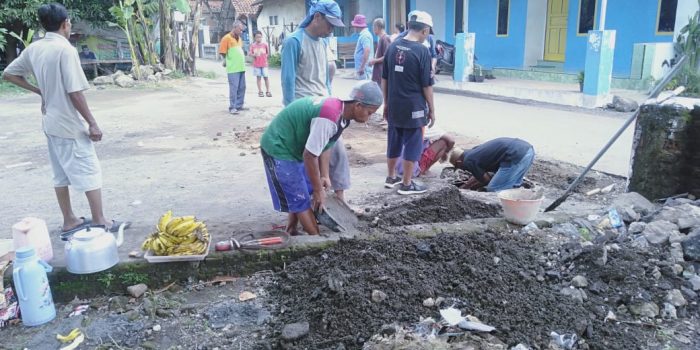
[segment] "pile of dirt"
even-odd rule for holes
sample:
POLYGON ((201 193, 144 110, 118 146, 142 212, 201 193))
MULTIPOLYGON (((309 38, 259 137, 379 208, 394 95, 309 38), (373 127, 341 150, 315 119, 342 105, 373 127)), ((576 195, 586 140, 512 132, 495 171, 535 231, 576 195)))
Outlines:
POLYGON ((479 218, 486 218, 498 216, 500 208, 487 205, 483 203, 475 201, 469 201, 460 194, 460 190, 456 187, 452 186, 444 186, 433 192, 414 200, 403 203, 399 203, 379 212, 377 217, 380 217, 380 226, 398 226, 428 223, 451 222, 479 218))
POLYGON ((522 343, 545 348, 550 340, 550 332, 579 334, 585 338, 591 349, 639 348, 644 338, 639 327, 620 324, 603 324, 602 319, 592 316, 582 304, 560 293, 558 282, 544 277, 546 260, 539 247, 547 246, 537 238, 526 236, 505 236, 492 233, 468 236, 445 234, 428 239, 399 236, 377 241, 341 241, 337 246, 318 255, 305 258, 288 265, 269 288, 272 296, 278 302, 275 318, 270 325, 273 337, 278 337, 285 324, 308 322, 311 328, 308 335, 287 345, 292 348, 336 349, 342 343, 345 348, 358 349, 374 334, 378 333, 383 325, 396 323, 408 326, 419 322, 421 317, 440 318, 438 307, 425 307, 423 301, 428 298, 446 298, 441 307, 454 306, 497 328, 496 336, 511 346, 522 343))

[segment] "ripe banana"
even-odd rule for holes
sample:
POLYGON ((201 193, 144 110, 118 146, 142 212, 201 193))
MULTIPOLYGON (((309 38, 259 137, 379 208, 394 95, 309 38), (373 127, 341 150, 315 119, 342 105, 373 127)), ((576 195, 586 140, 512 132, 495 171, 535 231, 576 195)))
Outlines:
POLYGON ((56 335, 56 338, 60 341, 64 343, 70 342, 72 341, 80 335, 81 335, 81 332, 79 328, 75 328, 68 334, 64 336, 59 334, 56 335))
POLYGON ((201 254, 206 252, 210 238, 210 235, 204 222, 198 221, 192 216, 173 217, 172 211, 167 211, 159 220, 156 226, 156 232, 148 236, 141 246, 142 250, 150 250, 157 255, 190 255, 201 254))
POLYGON ((171 210, 170 210, 164 214, 159 221, 157 227, 158 232, 162 232, 166 230, 167 224, 171 221, 173 214, 171 210))

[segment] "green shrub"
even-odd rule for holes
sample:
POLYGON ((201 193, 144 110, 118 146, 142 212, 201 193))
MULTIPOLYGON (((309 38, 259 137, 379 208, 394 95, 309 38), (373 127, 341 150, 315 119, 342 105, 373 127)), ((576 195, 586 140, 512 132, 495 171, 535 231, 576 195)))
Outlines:
POLYGON ((269 67, 273 67, 277 68, 281 67, 281 57, 280 53, 276 53, 271 55, 270 54, 268 61, 269 67))

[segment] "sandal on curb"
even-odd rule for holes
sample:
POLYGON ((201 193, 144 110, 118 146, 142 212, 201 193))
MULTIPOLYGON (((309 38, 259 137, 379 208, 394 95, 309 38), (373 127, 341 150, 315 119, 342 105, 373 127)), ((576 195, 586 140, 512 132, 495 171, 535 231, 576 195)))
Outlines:
POLYGON ((91 224, 91 220, 83 217, 79 218, 82 219, 82 223, 73 228, 69 230, 64 231, 62 230, 60 234, 60 237, 62 241, 68 241, 73 235, 75 233, 87 227, 91 224))
POLYGON ((266 96, 268 97, 272 97, 272 96, 271 92, 267 91, 269 92, 266 92, 266 96))
POLYGON ((264 95, 262 91, 261 90, 258 94, 259 97, 264 97, 264 95))

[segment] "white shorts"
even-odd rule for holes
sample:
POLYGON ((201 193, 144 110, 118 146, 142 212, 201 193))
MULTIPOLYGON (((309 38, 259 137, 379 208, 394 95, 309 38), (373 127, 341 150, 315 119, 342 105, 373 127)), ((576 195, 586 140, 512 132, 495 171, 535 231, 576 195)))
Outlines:
POLYGON ((72 186, 75 191, 82 192, 86 192, 96 190, 102 188, 102 182, 101 167, 95 151, 94 145, 87 135, 74 139, 47 135, 49 156, 54 175, 53 180, 55 187, 61 187, 72 186))
POLYGON ((266 67, 254 67, 253 70, 253 75, 256 77, 268 77, 268 68, 266 67))

